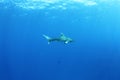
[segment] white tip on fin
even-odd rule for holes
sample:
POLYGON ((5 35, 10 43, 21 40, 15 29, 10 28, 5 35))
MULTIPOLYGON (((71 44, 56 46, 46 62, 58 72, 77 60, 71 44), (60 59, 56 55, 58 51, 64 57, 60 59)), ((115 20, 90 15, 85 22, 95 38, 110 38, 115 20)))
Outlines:
POLYGON ((42 36, 44 37, 48 40, 52 39, 48 36, 46 35, 45 35, 42 36))
POLYGON ((65 42, 67 45, 69 41, 65 41, 65 42))
POLYGON ((49 36, 45 35, 43 35, 44 38, 48 40, 48 44, 50 44, 50 40, 51 38, 49 36))

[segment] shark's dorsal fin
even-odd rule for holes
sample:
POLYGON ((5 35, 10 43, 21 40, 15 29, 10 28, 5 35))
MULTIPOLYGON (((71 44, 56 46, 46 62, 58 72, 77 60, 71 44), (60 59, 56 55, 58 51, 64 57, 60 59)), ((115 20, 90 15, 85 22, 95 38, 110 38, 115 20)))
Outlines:
POLYGON ((60 35, 61 37, 65 36, 62 32, 60 35))

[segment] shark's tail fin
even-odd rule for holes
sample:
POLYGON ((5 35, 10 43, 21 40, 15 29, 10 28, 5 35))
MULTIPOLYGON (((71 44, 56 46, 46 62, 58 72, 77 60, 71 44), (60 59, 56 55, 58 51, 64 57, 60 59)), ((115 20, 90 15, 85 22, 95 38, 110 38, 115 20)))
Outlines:
POLYGON ((43 35, 44 38, 48 40, 48 44, 50 44, 50 42, 51 38, 49 36, 45 35, 43 35))

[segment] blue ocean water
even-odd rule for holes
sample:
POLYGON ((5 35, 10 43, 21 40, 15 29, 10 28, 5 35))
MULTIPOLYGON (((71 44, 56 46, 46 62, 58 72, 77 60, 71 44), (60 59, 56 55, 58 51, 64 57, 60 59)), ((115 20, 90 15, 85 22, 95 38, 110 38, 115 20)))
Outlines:
POLYGON ((99 1, 97 0, 70 0, 66 1, 60 0, 15 0, 11 1, 1 0, 0 3, 0 80, 120 80, 120 22, 119 24, 120 18, 120 13, 119 6, 120 8, 119 0, 114 1, 104 0, 99 1), (52 37, 56 37, 60 36, 60 33, 63 33, 74 40, 74 42, 67 44, 60 42, 51 42, 49 45, 47 41, 42 35, 44 34, 52 37))

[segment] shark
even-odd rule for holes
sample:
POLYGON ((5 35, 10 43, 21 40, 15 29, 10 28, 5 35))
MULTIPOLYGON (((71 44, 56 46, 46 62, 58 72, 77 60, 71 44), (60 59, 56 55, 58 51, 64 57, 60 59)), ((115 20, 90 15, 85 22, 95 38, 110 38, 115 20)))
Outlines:
POLYGON ((62 33, 61 33, 59 37, 53 38, 50 37, 44 34, 43 35, 44 38, 48 40, 48 44, 50 44, 50 42, 56 41, 60 42, 64 42, 66 44, 73 42, 73 39, 70 38, 66 36, 62 33))

